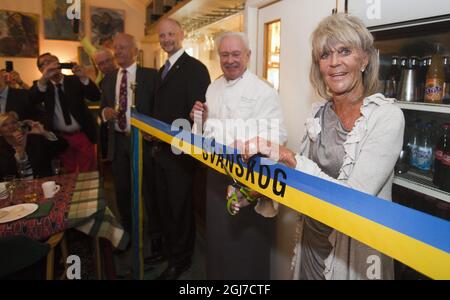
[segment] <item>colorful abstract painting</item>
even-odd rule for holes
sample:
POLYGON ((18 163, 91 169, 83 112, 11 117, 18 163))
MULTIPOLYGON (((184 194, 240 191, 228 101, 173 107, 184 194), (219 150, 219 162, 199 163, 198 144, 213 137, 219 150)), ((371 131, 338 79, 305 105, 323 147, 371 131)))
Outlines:
POLYGON ((101 45, 108 48, 110 47, 109 43, 111 43, 113 36, 117 33, 123 33, 125 29, 125 11, 121 10, 103 8, 95 7, 90 7, 91 34, 91 39, 93 44, 97 46, 101 45))
POLYGON ((12 11, 0 10, 0 56, 21 57, 37 57, 39 53, 39 15, 12 11))
POLYGON ((73 0, 71 4, 64 0, 43 0, 44 35, 45 39, 64 40, 69 40, 78 41, 83 34, 84 30, 84 0, 73 0), (77 21, 75 17, 74 17, 77 13, 81 18, 77 21))

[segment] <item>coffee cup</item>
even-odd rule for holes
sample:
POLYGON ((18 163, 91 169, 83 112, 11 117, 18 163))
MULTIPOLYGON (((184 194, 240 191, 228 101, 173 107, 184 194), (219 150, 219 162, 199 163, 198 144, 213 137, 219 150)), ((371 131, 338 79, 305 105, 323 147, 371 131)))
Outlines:
POLYGON ((42 187, 45 199, 46 198, 51 198, 59 191, 61 187, 54 182, 56 181, 47 181, 42 184, 42 187))

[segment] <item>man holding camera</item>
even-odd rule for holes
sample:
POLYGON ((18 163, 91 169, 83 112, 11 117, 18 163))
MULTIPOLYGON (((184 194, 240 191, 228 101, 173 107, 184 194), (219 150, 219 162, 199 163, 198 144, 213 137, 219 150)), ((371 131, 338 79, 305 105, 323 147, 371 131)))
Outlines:
POLYGON ((37 65, 43 76, 38 80, 34 82, 30 92, 30 97, 33 104, 44 104, 45 114, 44 123, 45 127, 55 132, 69 143, 69 147, 60 156, 63 165, 68 172, 74 172, 78 171, 83 172, 95 170, 97 165, 94 145, 97 139, 97 133, 95 121, 84 100, 94 101, 100 101, 100 92, 96 85, 86 75, 83 69, 79 66, 75 64, 61 64, 56 56, 49 53, 44 53, 37 58, 37 65), (63 75, 60 68, 70 68, 75 75, 63 75))

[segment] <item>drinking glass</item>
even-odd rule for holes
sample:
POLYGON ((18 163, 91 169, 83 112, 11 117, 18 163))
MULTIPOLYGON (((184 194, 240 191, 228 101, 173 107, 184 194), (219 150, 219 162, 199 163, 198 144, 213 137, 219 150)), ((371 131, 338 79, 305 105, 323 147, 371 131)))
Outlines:
POLYGON ((6 183, 6 188, 9 194, 9 200, 10 204, 12 204, 14 191, 16 188, 16 176, 14 175, 7 175, 3 178, 6 183))
POLYGON ((37 181, 36 179, 33 179, 29 180, 23 180, 24 188, 24 199, 26 203, 36 203, 36 202, 38 198, 37 181))
POLYGON ((51 162, 52 171, 54 175, 59 176, 61 172, 61 161, 58 159, 53 159, 51 162))

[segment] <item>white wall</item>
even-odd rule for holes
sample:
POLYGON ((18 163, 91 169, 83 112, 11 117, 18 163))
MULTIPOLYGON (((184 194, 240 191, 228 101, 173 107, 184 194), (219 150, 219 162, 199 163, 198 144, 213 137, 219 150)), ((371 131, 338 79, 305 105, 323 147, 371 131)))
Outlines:
POLYGON ((438 16, 446 14, 450 14, 450 0, 368 0, 349 0, 349 12, 353 15, 357 16, 363 20, 368 27, 394 23, 432 17, 438 16))
MULTIPOLYGON (((80 43, 75 41, 45 40, 43 35, 42 4, 42 0, 0 0, 0 9, 29 13, 39 14, 40 18, 39 29, 40 35, 39 39, 40 45, 39 49, 40 53, 50 52, 56 54, 60 59, 60 61, 78 61, 78 54, 77 49, 80 43)), ((89 11, 89 7, 93 6, 125 10, 125 31, 133 35, 140 41, 144 35, 145 11, 145 5, 139 6, 133 1, 130 2, 122 0, 85 0, 85 10, 81 17, 86 21, 87 35, 90 36, 89 27, 90 29, 89 11)), ((33 80, 38 79, 41 75, 36 66, 36 58, 0 57, 0 68, 4 68, 6 59, 14 61, 14 69, 18 71, 26 83, 31 84, 33 80)))

